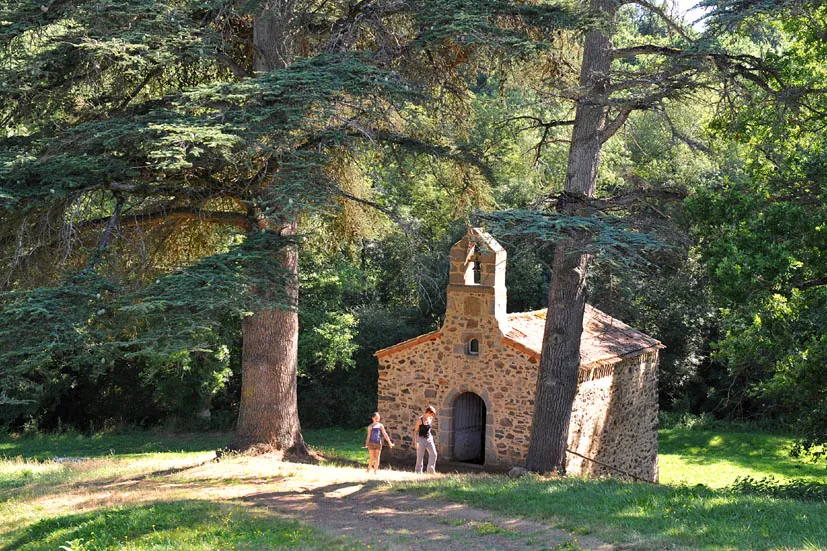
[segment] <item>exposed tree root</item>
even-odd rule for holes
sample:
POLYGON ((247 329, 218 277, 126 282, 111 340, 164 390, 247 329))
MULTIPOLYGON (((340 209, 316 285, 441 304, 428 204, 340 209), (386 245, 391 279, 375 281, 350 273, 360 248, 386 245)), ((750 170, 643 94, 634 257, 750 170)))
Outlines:
POLYGON ((225 448, 216 450, 216 456, 215 460, 218 461, 227 456, 234 457, 244 456, 249 457, 265 457, 280 461, 299 463, 317 464, 325 462, 328 459, 306 445, 305 441, 302 440, 286 450, 281 448, 276 445, 268 443, 256 443, 245 446, 239 446, 232 444, 225 448))

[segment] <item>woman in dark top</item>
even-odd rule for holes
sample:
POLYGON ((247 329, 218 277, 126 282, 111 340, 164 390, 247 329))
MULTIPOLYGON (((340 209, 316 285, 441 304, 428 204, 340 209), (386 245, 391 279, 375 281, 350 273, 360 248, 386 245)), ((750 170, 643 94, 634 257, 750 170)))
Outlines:
POLYGON ((424 411, 424 414, 418 418, 414 431, 414 441, 416 449, 416 473, 423 473, 424 454, 427 449, 428 454, 428 461, 427 472, 431 474, 435 473, 435 466, 437 454, 433 438, 432 421, 436 413, 435 409, 431 406, 427 406, 424 411))
POLYGON ((375 412, 372 417, 372 422, 367 431, 365 446, 369 451, 369 461, 367 469, 369 473, 372 467, 375 474, 377 473, 382 447, 382 439, 386 440, 390 447, 393 448, 394 444, 392 443, 385 430, 384 426, 380 421, 381 417, 379 413, 375 412))

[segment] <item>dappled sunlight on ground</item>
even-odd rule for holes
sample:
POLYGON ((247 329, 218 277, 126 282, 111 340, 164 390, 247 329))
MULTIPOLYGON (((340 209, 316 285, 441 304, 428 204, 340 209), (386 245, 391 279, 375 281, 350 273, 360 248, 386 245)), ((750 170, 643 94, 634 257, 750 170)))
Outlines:
MULTIPOLYGON (((147 541, 173 541, 177 528, 166 521, 164 530, 152 531, 152 514, 175 515, 179 506, 201 515, 191 534, 175 536, 195 541, 207 532, 214 541, 221 541, 220 514, 245 513, 264 523, 293 523, 286 533, 299 533, 314 525, 324 534, 378 550, 459 551, 553 549, 635 549, 652 551, 677 546, 708 549, 818 549, 807 542, 827 542, 827 535, 813 517, 824 513, 823 505, 739 495, 711 488, 728 486, 737 476, 790 476, 800 472, 817 479, 824 468, 787 457, 789 439, 745 433, 705 431, 664 431, 661 461, 661 486, 636 484, 613 480, 557 479, 529 476, 517 480, 489 474, 419 476, 409 471, 383 467, 377 476, 356 465, 366 454, 355 442, 349 465, 282 462, 271 456, 223 455, 219 462, 207 443, 191 437, 191 451, 169 451, 145 454, 74 456, 75 448, 62 448, 65 458, 0 459, 0 551, 10 551, 25 533, 24 551, 41 532, 58 543, 51 547, 30 547, 38 551, 52 551, 67 541, 59 538, 85 533, 77 523, 104 523, 109 533, 134 536, 110 524, 131 517, 130 512, 146 516, 136 534, 147 541), (596 539, 625 542, 619 548, 596 539), (760 544, 768 539, 779 542, 775 547, 760 544)), ((351 549, 317 541, 303 550, 351 549)), ((108 551, 131 547, 126 541, 99 548, 108 551)), ((169 542, 164 549, 212 549, 217 547, 181 547, 169 542)), ((125 443, 123 449, 131 452, 147 442, 125 443)), ((36 454, 52 447, 38 440, 36 454)), ((88 446, 87 439, 71 440, 71 445, 88 446)), ((93 440, 97 448, 104 449, 106 440, 93 440)), ((232 537, 245 538, 243 530, 232 537)))
POLYGON ((827 464, 823 462, 814 462, 807 458, 791 458, 789 452, 792 445, 792 438, 772 434, 729 431, 678 429, 661 430, 659 463, 661 483, 674 485, 683 484, 693 485, 700 484, 716 488, 722 488, 730 485, 739 477, 761 478, 770 476, 780 479, 803 479, 815 481, 827 480, 827 464))
MULTIPOLYGON (((35 480, 6 493, 7 502, 0 504, 0 531, 0 548, 11 541, 23 529, 42 519, 65 517, 70 510, 74 516, 93 515, 97 511, 141 510, 154 504, 175 503, 225 503, 248 510, 264 511, 275 518, 308 522, 334 536, 351 538, 375 549, 409 549, 411 544, 424 551, 469 551, 493 549, 524 551, 535 549, 538 542, 562 545, 572 541, 570 534, 534 522, 511 517, 502 517, 459 504, 439 503, 402 492, 391 491, 398 485, 419 480, 440 480, 443 476, 418 475, 409 471, 382 469, 377 475, 360 468, 280 462, 266 456, 253 457, 239 456, 213 461, 214 455, 204 454, 176 457, 99 458, 60 466, 60 479, 47 482, 35 480), (367 532, 361 528, 367 518, 372 529, 367 532), (433 519, 423 525, 422 518, 433 519)), ((586 549, 611 550, 612 546, 588 539, 577 544, 586 549)))

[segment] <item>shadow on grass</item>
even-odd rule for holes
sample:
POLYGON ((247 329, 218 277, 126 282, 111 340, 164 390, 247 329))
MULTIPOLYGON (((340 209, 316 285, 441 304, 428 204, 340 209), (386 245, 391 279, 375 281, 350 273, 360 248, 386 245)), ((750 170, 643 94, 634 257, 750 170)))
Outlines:
POLYGON ((127 486, 137 484, 141 482, 187 472, 210 463, 214 460, 207 460, 169 468, 138 472, 131 476, 125 476, 121 474, 105 474, 95 477, 91 477, 87 474, 85 479, 81 482, 61 471, 43 473, 35 475, 0 478, 0 500, 11 500, 24 491, 29 491, 33 489, 46 489, 50 491, 58 491, 62 488, 68 489, 81 486, 87 489, 96 489, 107 488, 114 485, 127 486))
POLYGON ((56 478, 53 473, 49 472, 45 473, 40 473, 31 469, 23 469, 19 471, 0 475, 0 499, 6 498, 7 494, 13 491, 31 484, 38 482, 43 479, 56 478))
MULTIPOLYGON (((177 434, 148 430, 87 435, 75 433, 43 434, 20 436, 0 434, 0 457, 50 460, 56 458, 85 458, 171 452, 176 453, 205 452, 225 448, 232 439, 232 433, 214 432, 177 434)), ((361 430, 330 428, 332 429, 311 429, 303 431, 305 438, 310 445, 320 450, 323 454, 359 463, 367 463, 367 451, 362 448, 365 433, 361 430)))
POLYGON ((827 477, 827 466, 826 462, 815 463, 805 458, 797 459, 789 456, 789 451, 793 438, 763 432, 741 432, 718 430, 681 429, 663 429, 659 435, 659 443, 660 453, 678 455, 684 463, 695 465, 713 465, 722 461, 757 471, 765 472, 767 476, 774 474, 792 478, 801 477, 827 477))
POLYGON ((607 541, 631 543, 646 549, 660 549, 673 546, 701 549, 767 550, 774 549, 826 549, 827 543, 827 504, 768 499, 764 497, 732 494, 699 487, 676 487, 629 483, 610 480, 594 481, 573 478, 556 481, 532 479, 510 480, 504 477, 452 477, 445 479, 403 485, 401 489, 438 499, 444 499, 499 512, 541 519, 577 534, 590 534, 607 541))
POLYGON ((251 549, 300 547, 304 549, 343 549, 343 543, 320 535, 308 526, 228 504, 188 500, 160 503, 128 508, 108 509, 82 514, 73 514, 42 520, 31 526, 13 542, 0 549, 4 551, 52 551, 62 548, 74 549, 119 550, 125 548, 136 550, 161 548, 166 549, 201 548, 208 549, 251 549))

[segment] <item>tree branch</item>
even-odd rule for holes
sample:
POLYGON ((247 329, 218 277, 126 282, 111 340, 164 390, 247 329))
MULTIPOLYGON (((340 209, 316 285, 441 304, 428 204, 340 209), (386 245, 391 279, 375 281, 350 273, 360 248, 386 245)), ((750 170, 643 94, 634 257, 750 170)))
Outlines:
POLYGON ((676 138, 687 145, 691 149, 702 152, 711 156, 714 153, 711 148, 693 139, 679 131, 672 120, 666 112, 663 112, 662 114, 667 123, 674 138, 676 138))
POLYGON ((605 143, 610 138, 624 125, 634 108, 633 106, 623 106, 620 110, 617 116, 609 122, 607 122, 601 130, 599 138, 601 143, 605 143))
POLYGON ((662 19, 667 26, 678 34, 683 38, 689 41, 693 40, 684 29, 677 23, 661 8, 645 0, 630 0, 626 3, 636 4, 647 9, 662 19))
MULTIPOLYGON (((207 211, 194 207, 183 206, 167 208, 162 207, 151 210, 134 213, 130 216, 140 224, 146 224, 154 221, 168 219, 189 219, 229 225, 248 231, 252 228, 253 223, 245 213, 229 211, 207 211)), ((83 220, 74 227, 78 230, 89 229, 111 221, 111 217, 83 220)), ((108 227, 107 232, 111 232, 108 227)), ((104 236, 107 241, 108 236, 104 236)))
POLYGON ((357 2, 351 2, 344 16, 334 23, 328 40, 324 50, 328 53, 335 53, 349 50, 358 38, 358 28, 365 20, 395 14, 411 8, 410 0, 392 0, 383 3, 372 0, 361 0, 357 2))
POLYGON ((412 225, 401 217, 396 210, 385 207, 373 201, 357 197, 339 188, 333 188, 333 192, 343 198, 372 208, 384 214, 402 228, 406 235, 416 232, 412 225))
POLYGON ((206 198, 212 195, 207 192, 193 188, 178 186, 161 186, 153 184, 126 184, 114 181, 101 186, 102 188, 137 196, 154 196, 193 197, 206 198))
POLYGON ((608 198, 593 198, 580 194, 565 191, 551 195, 547 195, 540 200, 533 203, 534 208, 543 208, 564 211, 571 205, 576 205, 597 210, 603 212, 623 207, 628 207, 647 199, 654 199, 678 201, 685 199, 687 195, 685 191, 677 189, 659 189, 640 188, 608 198))
POLYGON ((122 111, 140 92, 144 88, 149 84, 154 77, 161 73, 163 67, 159 65, 155 65, 147 74, 141 82, 137 84, 118 106, 115 110, 117 112, 122 111))
POLYGON ((107 226, 100 244, 97 250, 89 259, 84 270, 88 271, 92 270, 102 257, 108 245, 111 234, 119 219, 125 199, 120 195, 116 195, 116 204, 112 214, 109 219, 107 226))
MULTIPOLYGON (((368 135, 371 139, 400 146, 411 150, 442 158, 457 159, 476 167, 489 182, 495 183, 496 179, 490 166, 480 159, 470 151, 462 149, 457 149, 416 139, 410 136, 384 131, 371 130, 368 135)), ((356 137, 366 137, 365 133, 349 133, 356 137)))
POLYGON ((827 285, 827 277, 821 277, 823 278, 818 278, 806 281, 796 287, 800 290, 806 290, 811 288, 823 286, 827 285))
POLYGON ((630 47, 614 49, 610 52, 611 59, 618 59, 640 55, 654 55, 677 56, 681 56, 687 53, 683 50, 669 47, 648 44, 630 47))
POLYGON ((677 48, 671 48, 667 46, 658 46, 654 44, 642 44, 638 46, 631 46, 627 48, 617 48, 608 53, 612 59, 621 59, 627 57, 633 57, 637 55, 654 55, 677 56, 681 56, 686 54, 686 52, 677 48))
POLYGON ((565 126, 570 126, 574 124, 575 120, 551 121, 547 122, 538 117, 529 115, 523 115, 506 118, 496 125, 500 126, 510 122, 521 120, 529 120, 534 122, 535 124, 526 128, 532 129, 535 128, 549 128, 565 126))
POLYGON ((146 223, 160 219, 186 219, 234 226, 239 229, 250 231, 253 226, 253 222, 245 213, 229 211, 208 211, 193 207, 184 206, 180 207, 163 208, 152 211, 146 211, 138 213, 132 216, 142 221, 140 223, 146 223))
POLYGON ((118 194, 116 201, 116 205, 114 211, 108 224, 101 242, 99 249, 101 252, 106 249, 112 232, 118 221, 124 202, 124 198, 118 194))
POLYGON ((605 199, 599 198, 593 198, 589 199, 590 206, 602 210, 625 206, 630 206, 642 200, 647 199, 676 200, 675 201, 686 199, 687 195, 685 191, 677 189, 652 189, 640 188, 605 199))
POLYGON ((229 69, 236 78, 241 79, 247 78, 252 76, 252 74, 239 65, 232 57, 222 52, 218 52, 215 56, 216 61, 221 65, 229 69))
POLYGON ((752 72, 753 68, 749 68, 739 63, 733 63, 733 58, 726 56, 713 56, 716 66, 721 70, 727 70, 748 80, 759 86, 764 91, 771 95, 776 95, 776 91, 763 79, 752 72))

